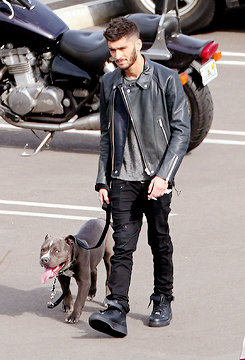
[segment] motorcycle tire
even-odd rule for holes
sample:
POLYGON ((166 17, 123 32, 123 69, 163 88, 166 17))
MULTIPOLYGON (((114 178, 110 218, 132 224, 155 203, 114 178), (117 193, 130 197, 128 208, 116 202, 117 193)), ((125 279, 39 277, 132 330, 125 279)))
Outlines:
MULTIPOLYGON (((211 24, 216 14, 216 13, 220 11, 220 5, 217 4, 221 2, 225 4, 225 0, 193 0, 189 1, 179 0, 179 8, 182 32, 187 34, 195 32, 211 24)), ((134 12, 155 13, 155 0, 123 0, 125 5, 130 12, 134 12)), ((168 13, 171 14, 176 14, 173 10, 168 13)))
POLYGON ((198 85, 196 83, 190 75, 188 81, 184 86, 191 123, 191 134, 189 146, 187 151, 189 152, 198 146, 204 140, 208 133, 212 123, 213 117, 213 103, 211 94, 208 86, 198 85))

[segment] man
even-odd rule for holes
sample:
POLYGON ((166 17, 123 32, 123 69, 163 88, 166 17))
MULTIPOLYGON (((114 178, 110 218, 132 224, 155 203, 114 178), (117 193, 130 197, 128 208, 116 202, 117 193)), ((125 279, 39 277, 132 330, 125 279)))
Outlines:
POLYGON ((127 335, 126 315, 129 311, 128 291, 131 277, 133 252, 135 252, 144 212, 148 223, 148 242, 152 250, 154 266, 154 292, 149 299, 153 304, 153 310, 149 319, 149 326, 165 326, 169 324, 172 316, 171 307, 173 283, 172 244, 169 232, 168 220, 174 176, 189 145, 190 123, 184 92, 177 73, 142 56, 141 51, 142 43, 137 25, 128 19, 121 17, 111 21, 104 33, 110 52, 118 68, 113 72, 104 75, 101 88, 101 137, 99 167, 96 186, 101 204, 105 202, 111 205, 115 244, 114 253, 111 259, 111 275, 109 281, 110 294, 107 298, 108 307, 103 313, 94 313, 90 316, 89 323, 94 329, 116 337, 122 337, 127 335))

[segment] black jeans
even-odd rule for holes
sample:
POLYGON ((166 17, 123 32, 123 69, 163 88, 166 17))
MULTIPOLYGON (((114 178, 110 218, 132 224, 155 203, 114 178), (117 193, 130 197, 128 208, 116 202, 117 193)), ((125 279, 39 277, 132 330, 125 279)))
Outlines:
POLYGON ((172 259, 173 247, 169 233, 168 218, 172 194, 166 194, 156 200, 148 200, 148 190, 149 182, 132 182, 113 179, 110 195, 115 245, 114 248, 114 254, 111 258, 111 273, 109 281, 109 287, 111 292, 110 299, 116 300, 123 305, 126 311, 129 311, 128 300, 128 293, 131 277, 133 261, 133 253, 136 249, 139 234, 141 229, 143 213, 146 215, 148 226, 148 243, 152 250, 154 266, 154 293, 159 295, 163 294, 170 300, 172 299, 173 279, 173 266, 172 259))

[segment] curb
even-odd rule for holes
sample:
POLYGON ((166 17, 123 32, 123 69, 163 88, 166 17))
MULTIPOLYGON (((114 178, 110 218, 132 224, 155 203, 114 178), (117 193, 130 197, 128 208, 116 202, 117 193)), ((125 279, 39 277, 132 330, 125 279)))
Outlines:
POLYGON ((53 10, 55 14, 59 16, 69 27, 71 29, 77 30, 85 28, 96 25, 99 25, 108 22, 112 18, 117 16, 126 14, 125 6, 122 4, 121 0, 96 0, 96 1, 70 6, 64 8, 53 10))

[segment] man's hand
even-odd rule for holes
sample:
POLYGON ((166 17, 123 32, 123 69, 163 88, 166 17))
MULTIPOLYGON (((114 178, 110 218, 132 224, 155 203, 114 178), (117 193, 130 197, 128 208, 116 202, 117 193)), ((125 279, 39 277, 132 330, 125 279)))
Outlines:
POLYGON ((153 198, 157 198, 163 196, 168 186, 168 183, 166 183, 165 179, 162 178, 158 176, 155 176, 150 183, 148 189, 148 200, 150 200, 153 198))
POLYGON ((110 203, 108 195, 108 190, 104 188, 101 188, 99 191, 99 200, 102 206, 105 201, 108 205, 110 203))

